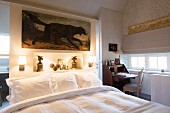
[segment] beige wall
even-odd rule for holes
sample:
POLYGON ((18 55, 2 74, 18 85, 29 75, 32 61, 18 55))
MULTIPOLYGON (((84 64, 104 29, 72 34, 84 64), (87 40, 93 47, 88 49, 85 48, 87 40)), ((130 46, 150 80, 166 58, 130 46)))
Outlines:
POLYGON ((145 22, 147 21, 156 19, 170 15, 170 0, 128 0, 127 3, 124 8, 123 13, 123 35, 127 35, 128 34, 127 29, 128 31, 128 26, 130 26, 145 22))
MULTIPOLYGON (((125 6, 123 13, 123 36, 123 52, 126 53, 131 54, 152 53, 165 52, 169 51, 170 53, 170 47, 168 43, 170 42, 170 37, 169 39, 170 33, 170 27, 163 28, 134 34, 132 35, 128 35, 128 26, 131 26, 146 22, 147 21, 153 20, 156 19, 170 15, 170 0, 128 0, 127 4, 125 6)), ((151 95, 151 79, 152 73, 144 73, 144 78, 142 86, 142 93, 146 94, 151 95)))
POLYGON ((10 69, 9 76, 12 77, 25 76, 27 77, 39 75, 39 73, 37 72, 33 72, 33 68, 35 68, 33 64, 33 60, 36 54, 40 54, 40 52, 43 56, 43 53, 54 53, 56 54, 52 54, 54 59, 56 55, 59 55, 56 53, 63 53, 61 54, 60 54, 61 58, 65 57, 67 57, 68 54, 63 54, 65 53, 69 53, 73 56, 74 55, 78 55, 83 57, 82 63, 82 67, 84 68, 88 68, 88 61, 89 55, 95 55, 96 53, 96 23, 97 21, 93 19, 86 18, 73 15, 66 14, 53 11, 44 10, 26 6, 24 6, 17 4, 11 3, 10 6, 10 35, 11 39, 10 50, 10 69), (26 49, 21 47, 21 40, 22 18, 22 9, 38 12, 61 16, 70 18, 75 19, 91 22, 91 46, 90 51, 65 51, 53 50, 35 49, 26 49), (27 57, 27 64, 24 72, 19 72, 18 65, 18 56, 20 55, 26 55, 27 57))
POLYGON ((124 53, 130 54, 143 53, 155 53, 166 52, 170 52, 170 47, 168 43, 170 41, 169 36, 169 27, 162 28, 134 34, 132 35, 128 35, 128 27, 149 21, 157 19, 168 16, 170 15, 170 0, 128 0, 127 4, 125 6, 123 13, 123 42, 122 40, 123 49, 124 53))

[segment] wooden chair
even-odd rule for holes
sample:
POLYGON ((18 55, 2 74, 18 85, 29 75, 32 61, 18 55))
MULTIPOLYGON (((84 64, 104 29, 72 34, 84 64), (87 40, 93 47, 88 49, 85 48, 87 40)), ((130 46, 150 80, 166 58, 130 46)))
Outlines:
POLYGON ((139 92, 141 95, 142 85, 143 80, 144 76, 143 78, 143 72, 144 68, 139 72, 138 73, 138 79, 137 84, 133 83, 129 83, 124 86, 123 89, 124 94, 126 90, 127 91, 130 93, 131 92, 136 92, 137 94, 137 98, 139 96, 139 92))

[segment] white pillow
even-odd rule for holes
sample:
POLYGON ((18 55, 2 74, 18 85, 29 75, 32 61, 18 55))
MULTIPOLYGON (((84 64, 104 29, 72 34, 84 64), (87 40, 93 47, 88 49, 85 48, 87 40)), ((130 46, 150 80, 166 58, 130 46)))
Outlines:
POLYGON ((65 73, 56 73, 52 75, 52 79, 51 80, 53 88, 53 91, 56 92, 66 91, 71 90, 78 89, 78 87, 75 76, 73 73, 67 72, 65 73))
POLYGON ((34 77, 22 79, 16 80, 18 79, 12 79, 10 78, 6 80, 8 85, 11 90, 11 96, 10 94, 7 98, 10 103, 11 104, 12 104, 28 99, 40 96, 47 95, 53 93, 54 93, 50 85, 49 81, 49 77, 47 76, 42 75, 40 76, 34 77))
POLYGON ((97 74, 93 73, 86 72, 88 73, 75 73, 76 79, 77 79, 77 83, 79 87, 80 88, 84 88, 94 86, 102 86, 102 81, 98 78, 97 74))

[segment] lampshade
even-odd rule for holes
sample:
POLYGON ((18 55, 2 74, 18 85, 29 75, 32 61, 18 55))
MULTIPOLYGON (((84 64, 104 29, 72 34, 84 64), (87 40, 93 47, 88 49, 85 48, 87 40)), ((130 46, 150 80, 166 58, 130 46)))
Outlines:
POLYGON ((89 62, 93 63, 96 62, 96 56, 89 56, 89 62))
POLYGON ((18 63, 20 65, 28 64, 27 63, 26 56, 19 56, 18 63))
POLYGON ((116 54, 123 54, 123 51, 121 50, 119 50, 114 53, 116 54))

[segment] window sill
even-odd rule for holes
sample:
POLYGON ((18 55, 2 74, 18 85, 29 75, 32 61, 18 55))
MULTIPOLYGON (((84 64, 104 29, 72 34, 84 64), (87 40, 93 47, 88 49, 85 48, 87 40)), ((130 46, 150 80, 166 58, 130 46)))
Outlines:
MULTIPOLYGON (((148 71, 144 70, 143 73, 150 74, 157 74, 166 75, 170 75, 170 72, 166 72, 154 71, 148 71)), ((128 69, 128 71, 133 72, 139 72, 141 70, 135 69, 128 69)))

